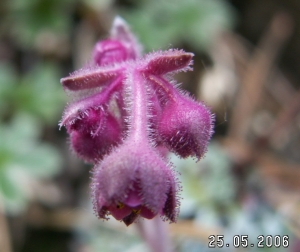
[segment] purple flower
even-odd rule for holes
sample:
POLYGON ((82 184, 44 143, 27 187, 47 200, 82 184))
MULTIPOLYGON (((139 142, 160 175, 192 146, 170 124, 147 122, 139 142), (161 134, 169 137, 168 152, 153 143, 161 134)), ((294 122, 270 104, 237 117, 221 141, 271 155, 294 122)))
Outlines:
POLYGON ((169 150, 184 158, 190 156, 200 159, 205 153, 208 142, 213 132, 213 124, 214 118, 206 106, 196 101, 178 88, 176 83, 172 79, 172 75, 178 72, 191 70, 193 54, 173 49, 151 53, 142 57, 141 48, 125 23, 121 18, 115 18, 110 38, 98 42, 94 48, 92 64, 75 72, 68 77, 60 79, 64 89, 77 98, 74 102, 67 106, 60 124, 66 127, 69 134, 72 149, 82 158, 87 161, 95 164, 93 172, 92 193, 95 211, 98 217, 105 219, 110 215, 128 225, 135 221, 140 216, 150 219, 159 214, 171 222, 175 222, 179 211, 180 203, 178 197, 180 186, 172 166, 166 159, 166 155, 169 150))
POLYGON ((94 167, 93 188, 93 195, 95 210, 100 218, 107 218, 106 216, 110 214, 118 220, 123 220, 126 225, 131 224, 139 215, 148 219, 152 219, 155 215, 159 214, 163 215, 172 222, 176 221, 179 205, 179 201, 176 192, 180 189, 177 183, 175 174, 171 166, 167 164, 157 151, 147 143, 141 143, 137 145, 132 141, 125 140, 121 146, 113 151, 98 164, 94 167))

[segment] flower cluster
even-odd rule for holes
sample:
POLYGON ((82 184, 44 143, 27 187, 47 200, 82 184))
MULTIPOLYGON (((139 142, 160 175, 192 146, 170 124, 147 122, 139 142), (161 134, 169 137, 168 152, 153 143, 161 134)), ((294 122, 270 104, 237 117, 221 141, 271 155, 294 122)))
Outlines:
POLYGON ((200 159, 206 151, 206 147, 213 131, 213 117, 210 112, 203 104, 196 101, 179 89, 172 76, 175 72, 191 70, 193 54, 178 50, 172 50, 154 52, 142 57, 141 48, 126 24, 121 18, 116 18, 109 38, 103 41, 99 41, 94 48, 92 63, 84 68, 73 73, 68 77, 60 79, 64 89, 76 98, 65 109, 60 125, 66 127, 70 137, 70 143, 73 150, 84 160, 95 164, 93 172, 92 193, 95 211, 98 217, 106 219, 109 214, 128 225, 135 221, 139 216, 150 219, 159 214, 171 222, 175 222, 179 211, 179 203, 178 194, 180 187, 171 164, 167 161, 166 154, 171 151, 184 158, 190 156, 200 159))

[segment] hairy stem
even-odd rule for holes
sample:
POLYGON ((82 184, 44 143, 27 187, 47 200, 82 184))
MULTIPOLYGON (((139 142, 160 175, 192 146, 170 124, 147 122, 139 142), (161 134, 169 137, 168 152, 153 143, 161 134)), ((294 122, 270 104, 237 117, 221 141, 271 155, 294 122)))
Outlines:
POLYGON ((132 75, 129 78, 129 82, 131 90, 131 94, 132 102, 131 108, 130 127, 129 136, 136 144, 148 142, 148 117, 147 119, 148 111, 148 99, 146 91, 146 81, 142 75, 139 71, 134 71, 132 75))

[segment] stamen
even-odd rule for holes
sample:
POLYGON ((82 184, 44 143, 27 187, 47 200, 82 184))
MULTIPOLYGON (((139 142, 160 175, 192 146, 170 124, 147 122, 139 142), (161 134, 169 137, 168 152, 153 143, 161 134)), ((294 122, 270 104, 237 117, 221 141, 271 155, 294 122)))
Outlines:
POLYGON ((132 209, 132 213, 137 214, 135 215, 139 215, 141 212, 141 208, 139 209, 132 209))

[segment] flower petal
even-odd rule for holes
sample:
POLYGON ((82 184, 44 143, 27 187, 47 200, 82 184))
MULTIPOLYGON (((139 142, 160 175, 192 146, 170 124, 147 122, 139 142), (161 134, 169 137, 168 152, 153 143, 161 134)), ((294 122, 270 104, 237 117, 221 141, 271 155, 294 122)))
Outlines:
POLYGON ((117 220, 121 220, 127 216, 131 214, 132 210, 131 208, 125 205, 121 207, 117 207, 117 204, 116 206, 112 206, 108 207, 108 209, 112 216, 117 220))
POLYGON ((155 213, 146 207, 143 206, 141 209, 140 215, 145 218, 147 219, 151 219, 155 217, 157 214, 158 213, 155 213))
POLYGON ((170 186, 169 190, 167 194, 167 199, 164 206, 163 211, 164 216, 171 222, 176 222, 178 217, 180 204, 179 197, 178 195, 181 190, 180 182, 178 180, 175 175, 175 171, 171 170, 169 172, 169 182, 170 186))

